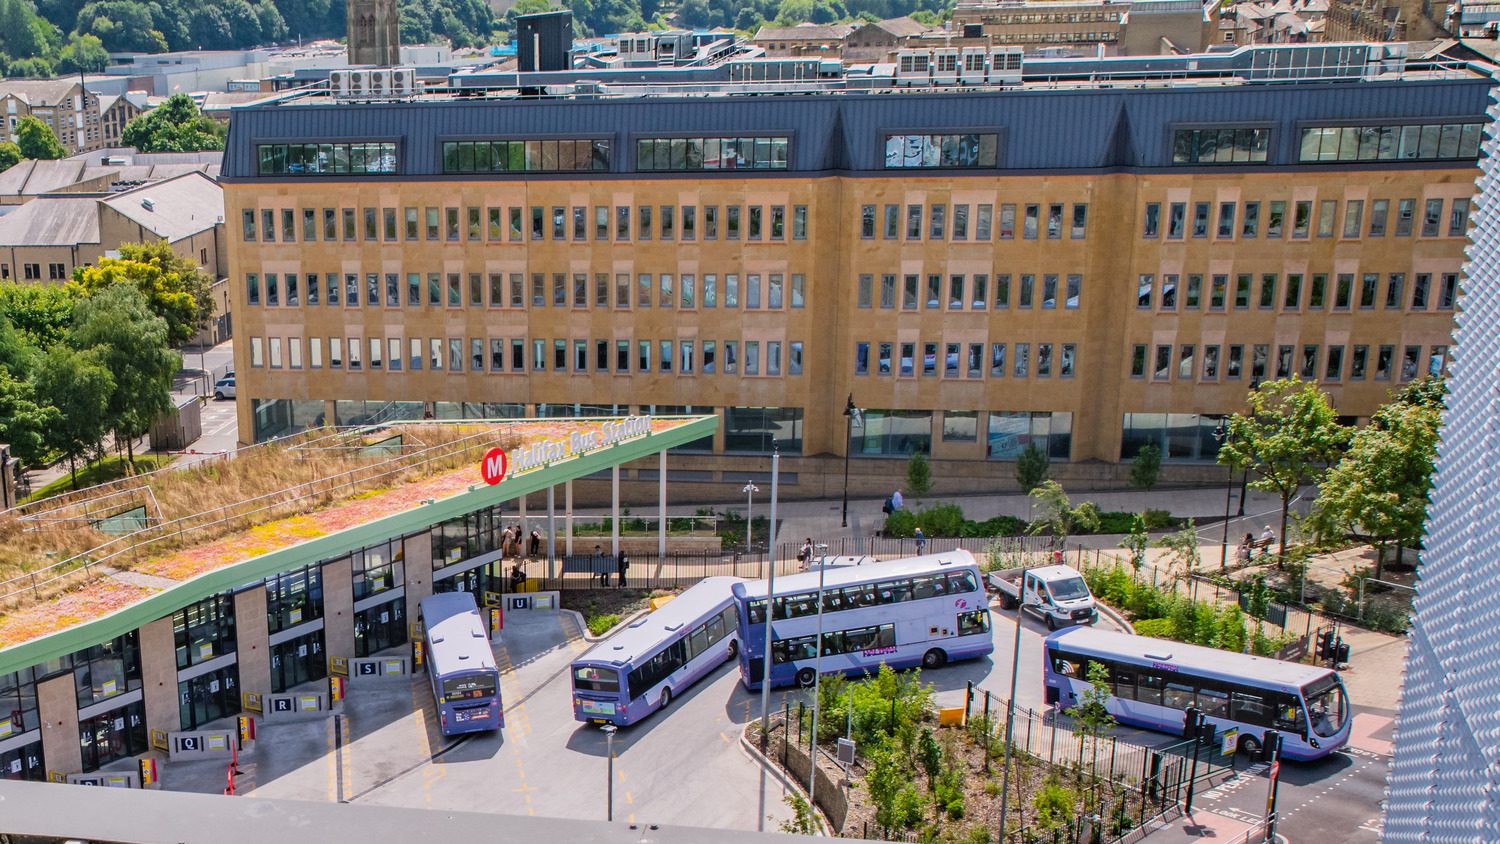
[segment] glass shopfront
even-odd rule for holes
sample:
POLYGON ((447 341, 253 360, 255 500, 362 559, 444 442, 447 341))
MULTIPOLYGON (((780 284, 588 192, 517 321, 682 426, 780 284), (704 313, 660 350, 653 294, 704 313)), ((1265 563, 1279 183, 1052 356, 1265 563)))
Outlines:
POLYGON ((434 593, 457 592, 468 592, 474 595, 478 603, 483 606, 483 592, 503 593, 508 591, 508 575, 503 562, 498 560, 433 581, 434 593))
POLYGON ((76 653, 72 656, 78 707, 83 709, 105 699, 141 688, 141 670, 138 638, 135 631, 113 640, 76 653))
POLYGON ((143 702, 137 701, 121 707, 81 719, 79 727, 83 766, 85 772, 95 771, 112 762, 132 757, 149 749, 143 702))
POLYGON ((179 682, 179 700, 182 730, 192 730, 217 719, 240 713, 238 666, 234 664, 179 682))
POLYGON ((283 573, 266 579, 268 623, 268 632, 274 634, 314 619, 321 618, 323 614, 323 601, 321 577, 321 566, 315 565, 295 571, 283 573))
POLYGON ((0 742, 40 727, 33 668, 27 668, 18 672, 0 673, 0 742))
POLYGON ((232 597, 226 593, 199 601, 173 614, 173 622, 178 668, 182 670, 236 650, 235 625, 232 597))
POLYGON ((327 663, 324 651, 324 632, 320 629, 270 646, 270 657, 272 692, 282 693, 300 684, 325 678, 327 674, 327 663))
POLYGON ((356 657, 368 657, 385 649, 404 644, 408 641, 405 613, 405 597, 398 597, 393 600, 356 612, 354 621, 356 657))
POLYGON ((42 743, 37 740, 9 750, 0 750, 0 779, 17 780, 42 781, 47 778, 43 761, 42 743))

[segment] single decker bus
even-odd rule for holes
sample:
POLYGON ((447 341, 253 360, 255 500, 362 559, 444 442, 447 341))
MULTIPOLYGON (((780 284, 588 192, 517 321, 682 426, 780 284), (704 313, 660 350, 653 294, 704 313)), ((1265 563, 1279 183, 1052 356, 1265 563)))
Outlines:
POLYGON ((1351 716, 1348 698, 1338 673, 1328 669, 1143 636, 1080 627, 1061 630, 1047 637, 1044 664, 1046 701, 1064 710, 1076 705, 1087 683, 1089 663, 1101 663, 1110 674, 1108 710, 1120 723, 1180 735, 1184 728, 1184 710, 1195 705, 1221 737, 1233 734, 1239 750, 1258 755, 1266 729, 1275 729, 1283 736, 1282 755, 1293 760, 1314 760, 1343 748, 1349 737, 1351 716))
POLYGON ((504 725, 503 709, 499 686, 499 674, 486 631, 473 594, 468 592, 451 592, 432 595, 422 600, 420 606, 423 623, 427 665, 434 697, 438 707, 442 734, 449 735, 499 729, 504 725))
MULTIPOLYGON (((823 598, 821 670, 825 673, 871 674, 881 666, 937 668, 949 661, 981 657, 993 651, 988 601, 975 560, 966 550, 791 575, 774 580, 771 686, 812 685, 816 677, 819 622, 818 597, 821 577, 823 598)), ((733 589, 739 605, 740 671, 745 687, 759 690, 763 680, 767 583, 763 580, 738 583, 733 589)))
POLYGON ((571 664, 574 717, 584 723, 608 723, 620 726, 635 723, 669 704, 673 698, 737 653, 735 600, 730 588, 742 580, 734 577, 708 577, 590 649, 571 664))

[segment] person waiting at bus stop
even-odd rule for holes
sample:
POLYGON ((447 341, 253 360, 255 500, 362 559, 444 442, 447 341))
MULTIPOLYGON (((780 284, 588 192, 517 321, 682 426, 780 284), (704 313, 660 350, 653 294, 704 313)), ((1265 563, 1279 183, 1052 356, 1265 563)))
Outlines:
POLYGON ((609 572, 607 566, 608 557, 603 554, 602 546, 596 543, 593 553, 592 569, 596 574, 600 582, 600 585, 607 586, 609 582, 609 572))
POLYGON ((629 558, 622 549, 618 554, 617 563, 617 587, 624 587, 627 573, 629 566, 629 558))

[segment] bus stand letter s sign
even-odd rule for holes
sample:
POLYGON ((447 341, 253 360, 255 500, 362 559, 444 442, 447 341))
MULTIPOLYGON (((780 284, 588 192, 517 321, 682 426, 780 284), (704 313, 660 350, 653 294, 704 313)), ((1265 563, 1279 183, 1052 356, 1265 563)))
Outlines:
POLYGON ((506 452, 498 446, 486 452, 482 460, 481 467, 483 480, 489 485, 495 485, 501 482, 507 473, 508 465, 508 458, 506 452))

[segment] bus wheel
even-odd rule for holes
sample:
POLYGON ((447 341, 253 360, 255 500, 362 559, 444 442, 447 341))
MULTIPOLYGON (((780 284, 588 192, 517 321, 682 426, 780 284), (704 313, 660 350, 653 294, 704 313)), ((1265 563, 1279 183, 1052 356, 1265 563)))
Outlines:
POLYGON ((1238 749, 1248 755, 1253 760, 1259 758, 1261 751, 1261 742, 1253 736, 1245 735, 1240 738, 1239 742, 1238 749))
POLYGON ((814 686, 816 678, 816 672, 811 668, 803 668, 797 672, 796 678, 798 685, 805 688, 814 686))
POLYGON ((1049 614, 1045 614, 1045 620, 1046 626, 1050 632, 1057 629, 1057 625, 1055 619, 1049 614))
POLYGON ((731 639, 728 648, 728 654, 730 659, 737 658, 739 650, 737 641, 731 639))
POLYGON ((922 667, 931 669, 940 667, 946 663, 947 657, 944 651, 935 648, 926 652, 922 659, 922 667))
POLYGON ((664 688, 661 695, 660 702, 660 707, 665 708, 670 704, 672 696, 671 688, 664 688))

